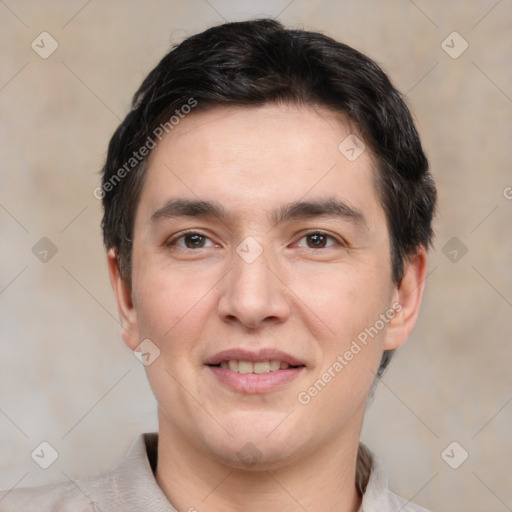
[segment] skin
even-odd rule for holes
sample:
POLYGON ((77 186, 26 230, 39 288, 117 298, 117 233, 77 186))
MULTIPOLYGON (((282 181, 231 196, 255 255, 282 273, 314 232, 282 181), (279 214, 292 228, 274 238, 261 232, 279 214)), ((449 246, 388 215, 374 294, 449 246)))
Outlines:
POLYGON ((160 356, 145 370, 159 405, 159 434, 157 482, 177 510, 224 511, 357 511, 361 501, 354 486, 357 449, 367 398, 384 349, 396 349, 405 342, 417 319, 426 271, 426 254, 423 248, 407 261, 403 281, 397 286, 391 279, 390 242, 385 215, 373 182, 374 167, 369 149, 351 163, 337 148, 352 130, 324 108, 268 105, 256 108, 222 107, 191 113, 164 138, 152 152, 135 219, 133 242, 132 289, 121 279, 114 248, 108 251, 108 266, 122 324, 124 342, 133 351, 147 337, 160 349, 160 356), (242 393, 220 384, 204 360, 224 349, 274 347, 300 359, 306 366, 294 380, 266 393, 242 393), (397 302, 403 307, 365 347, 305 406, 297 400, 350 346, 353 340, 397 302), (363 221, 329 215, 292 219, 277 224, 269 218, 270 212, 287 203, 335 198, 361 213, 363 221), (152 215, 172 198, 220 202, 226 211, 227 218, 179 216, 152 221, 152 215), (264 251, 249 264, 235 250, 246 237, 253 237, 264 251), (247 442, 257 449, 254 461, 244 463, 239 454, 248 452, 247 442), (184 230, 198 232, 202 237, 180 237, 184 230), (320 229, 330 237, 305 236, 320 229))

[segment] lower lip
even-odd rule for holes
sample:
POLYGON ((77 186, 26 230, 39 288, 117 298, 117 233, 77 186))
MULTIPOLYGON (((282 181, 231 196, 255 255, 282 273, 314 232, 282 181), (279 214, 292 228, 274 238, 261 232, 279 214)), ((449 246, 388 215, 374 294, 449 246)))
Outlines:
POLYGON ((280 370, 269 372, 262 374, 244 374, 220 367, 212 366, 207 366, 218 380, 233 390, 238 392, 251 394, 264 393, 274 390, 298 377, 304 367, 291 368, 284 370, 280 370))

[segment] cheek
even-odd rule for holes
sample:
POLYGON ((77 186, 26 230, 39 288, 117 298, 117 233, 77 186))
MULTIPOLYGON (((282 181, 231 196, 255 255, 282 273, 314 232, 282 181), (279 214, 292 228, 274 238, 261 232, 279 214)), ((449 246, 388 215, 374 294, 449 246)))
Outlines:
POLYGON ((186 272, 178 272, 147 261, 134 283, 135 296, 134 301, 137 313, 140 334, 147 336, 151 335, 163 341, 177 336, 177 332, 183 334, 183 330, 191 329, 197 321, 197 317, 205 314, 206 306, 209 299, 209 293, 215 281, 210 282, 205 276, 199 276, 186 272))
POLYGON ((385 312, 388 308, 392 290, 390 284, 384 279, 377 266, 367 265, 362 268, 346 265, 337 272, 316 272, 314 276, 298 273, 291 286, 298 299, 297 304, 302 303, 305 312, 309 307, 310 327, 315 330, 315 335, 328 353, 341 350, 367 328, 373 325, 378 319, 380 314, 385 312))
POLYGON ((135 287, 137 291, 136 300, 139 333, 140 339, 148 338, 157 346, 160 353, 151 365, 145 367, 148 380, 158 402, 168 412, 174 408, 186 410, 192 415, 192 406, 186 391, 195 389, 194 382, 196 363, 201 358, 200 347, 195 341, 199 338, 201 327, 205 323, 211 308, 211 296, 204 280, 148 265, 146 270, 139 277, 135 287))
POLYGON ((335 425, 349 421, 350 412, 360 408, 364 409, 368 393, 374 380, 382 354, 386 325, 380 319, 380 315, 389 310, 390 287, 369 273, 364 279, 346 277, 343 281, 326 283, 322 291, 309 296, 313 311, 318 312, 324 326, 319 328, 315 334, 318 354, 318 364, 311 373, 308 388, 302 389, 297 398, 301 406, 311 407, 310 411, 318 411, 318 418, 326 408, 331 410, 331 424, 325 428, 333 430, 335 425))
POLYGON ((302 395, 297 396, 300 404, 307 404, 313 401, 311 410, 321 411, 325 408, 331 408, 333 403, 339 404, 339 408, 333 411, 333 417, 342 422, 347 421, 346 412, 360 407, 364 408, 367 395, 375 377, 381 357, 386 326, 380 320, 380 315, 389 310, 392 293, 392 287, 385 272, 380 272, 378 265, 368 265, 361 269, 354 267, 346 267, 334 277, 332 273, 327 276, 318 275, 314 278, 317 286, 313 289, 304 282, 301 287, 297 285, 305 302, 320 319, 320 323, 310 312, 309 330, 314 331, 314 326, 319 326, 314 333, 317 347, 318 363, 311 375, 310 387, 302 390, 302 395))

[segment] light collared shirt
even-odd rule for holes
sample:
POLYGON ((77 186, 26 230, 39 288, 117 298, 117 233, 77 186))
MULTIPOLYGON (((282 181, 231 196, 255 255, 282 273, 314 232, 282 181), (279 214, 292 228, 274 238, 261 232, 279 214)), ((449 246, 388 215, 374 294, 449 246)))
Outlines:
MULTIPOLYGON (((177 512, 159 487, 154 475, 157 459, 158 433, 146 433, 138 436, 125 456, 113 470, 97 476, 45 486, 0 491, 0 512, 177 512)), ((386 469, 378 456, 370 451, 364 444, 360 442, 356 471, 356 486, 362 496, 362 504, 358 512, 428 512, 427 510, 401 498, 389 491, 386 469)), ((201 504, 198 498, 198 504, 191 503, 189 510, 201 510, 201 504)))

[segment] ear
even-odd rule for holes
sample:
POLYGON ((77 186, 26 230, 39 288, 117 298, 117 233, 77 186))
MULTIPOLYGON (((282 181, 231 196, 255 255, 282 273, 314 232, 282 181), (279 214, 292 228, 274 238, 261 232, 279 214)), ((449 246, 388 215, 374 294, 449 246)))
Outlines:
POLYGON ((133 304, 131 290, 122 278, 120 274, 119 265, 116 250, 112 248, 107 251, 107 262, 109 275, 111 284, 116 300, 122 327, 122 338, 125 344, 133 351, 139 344, 139 336, 138 329, 137 314, 133 304))
POLYGON ((404 273, 403 277, 394 294, 393 304, 399 304, 401 308, 397 312, 388 325, 384 346, 384 350, 393 350, 403 345, 408 338, 416 322, 418 316, 423 294, 427 267, 427 256, 425 247, 420 247, 415 255, 411 256, 405 263, 404 273))

